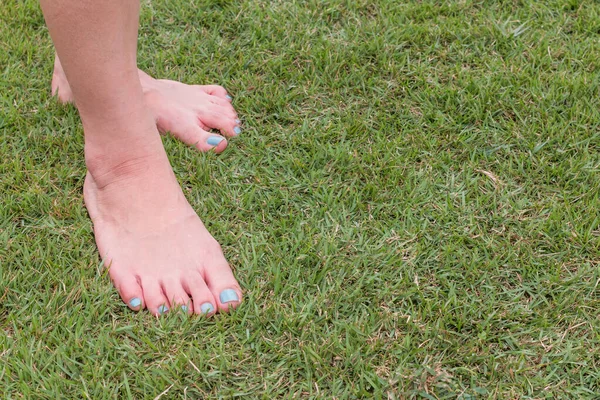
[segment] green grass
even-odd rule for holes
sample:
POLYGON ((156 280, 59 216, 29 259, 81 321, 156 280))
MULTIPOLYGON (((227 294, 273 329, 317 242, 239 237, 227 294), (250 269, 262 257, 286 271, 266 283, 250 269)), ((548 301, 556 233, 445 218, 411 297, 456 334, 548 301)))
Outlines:
POLYGON ((153 398, 166 391, 161 398, 337 398, 427 399, 592 398, 600 392, 600 161, 600 3, 590 0, 453 1, 341 0, 144 1, 139 50, 139 65, 155 76, 197 83, 219 83, 230 89, 246 129, 222 155, 200 154, 169 137, 163 139, 188 198, 224 249, 247 296, 239 311, 208 320, 173 314, 157 320, 147 313, 134 314, 124 306, 101 268, 81 193, 84 173, 82 129, 75 108, 59 106, 49 94, 53 49, 37 2, 6 0, 0 8, 0 384, 0 398, 153 398))

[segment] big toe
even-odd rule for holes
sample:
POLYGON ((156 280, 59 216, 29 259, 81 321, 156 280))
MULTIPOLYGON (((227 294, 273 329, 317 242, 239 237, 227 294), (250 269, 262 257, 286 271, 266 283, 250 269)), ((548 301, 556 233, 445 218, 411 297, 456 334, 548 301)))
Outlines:
POLYGON ((224 260, 215 262, 205 267, 204 274, 204 279, 208 287, 212 293, 218 308, 222 313, 238 307, 242 300, 242 291, 229 266, 225 260, 224 260))
POLYGON ((178 135, 181 140, 186 143, 197 148, 199 151, 206 152, 211 150, 218 154, 224 151, 228 143, 224 137, 217 134, 211 133, 197 126, 190 126, 186 129, 182 130, 180 135, 178 135))

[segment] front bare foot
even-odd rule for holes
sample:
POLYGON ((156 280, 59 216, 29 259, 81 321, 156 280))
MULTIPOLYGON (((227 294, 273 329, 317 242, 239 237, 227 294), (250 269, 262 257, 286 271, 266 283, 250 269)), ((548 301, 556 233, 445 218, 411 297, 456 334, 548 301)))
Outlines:
POLYGON ((133 310, 147 309, 156 316, 178 307, 187 313, 211 314, 237 307, 241 300, 242 293, 222 252, 220 246, 209 233, 186 199, 178 184, 169 164, 158 134, 145 135, 144 146, 129 146, 125 157, 111 152, 108 157, 102 157, 102 151, 93 152, 86 148, 86 159, 88 171, 84 186, 84 197, 86 206, 93 222, 96 241, 100 254, 123 301, 133 310))
MULTIPOLYGON (((163 133, 169 132, 183 142, 196 147, 199 151, 206 151, 213 150, 218 153, 222 152, 227 146, 227 141, 225 137, 234 137, 241 133, 241 123, 236 112, 231 103, 231 98, 223 87, 215 85, 188 85, 176 81, 155 79, 138 69, 138 73, 144 93, 146 104, 152 113, 159 131, 163 133), (219 130, 222 135, 210 133, 211 129, 219 130)), ((52 83, 52 94, 57 96, 60 102, 65 103, 74 102, 73 95, 60 61, 56 55, 52 83)))

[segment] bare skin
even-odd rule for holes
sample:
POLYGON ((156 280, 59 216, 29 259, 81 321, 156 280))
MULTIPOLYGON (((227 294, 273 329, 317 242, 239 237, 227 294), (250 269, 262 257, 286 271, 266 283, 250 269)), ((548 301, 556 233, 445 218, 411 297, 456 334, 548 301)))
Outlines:
MULTIPOLYGON (((196 147, 199 151, 206 151, 213 150, 218 153, 223 151, 227 146, 227 141, 224 137, 236 137, 242 132, 241 123, 235 110, 231 103, 232 98, 223 87, 216 85, 188 85, 175 81, 163 79, 159 80, 138 69, 138 73, 147 107, 151 110, 159 130, 163 134, 169 132, 183 142, 196 147), (210 133, 211 129, 219 130, 223 136, 210 133), (219 141, 217 145, 210 144, 219 141), (208 138, 212 138, 209 144, 208 138)), ((63 103, 74 103, 75 99, 60 60, 56 54, 51 86, 52 94, 58 97, 59 101, 63 103)))
MULTIPOLYGON (((158 88, 154 95, 158 104, 166 98, 170 99, 169 106, 158 110, 164 114, 157 115, 148 99, 148 90, 143 90, 135 56, 139 10, 139 0, 41 0, 42 9, 83 123, 85 139, 85 158, 88 171, 84 186, 84 200, 93 223, 97 246, 114 284, 125 303, 133 310, 147 309, 156 316, 177 308, 189 313, 210 315, 237 307, 242 299, 242 292, 218 244, 210 234, 183 195, 170 166, 156 127, 163 117, 172 122, 195 111, 183 92, 183 103, 173 106, 175 88, 188 91, 170 83, 158 88), (174 120, 168 119, 166 109, 175 114, 174 120)), ((183 136, 182 140, 192 141, 192 133, 200 150, 207 150, 205 134, 190 126, 189 137, 183 136)), ((221 152, 226 145, 223 140, 211 148, 221 152)))
MULTIPOLYGON (((96 242, 102 259, 109 264, 109 274, 123 300, 133 309, 146 308, 156 315, 160 315, 175 307, 182 306, 185 312, 200 314, 212 314, 217 311, 227 311, 231 303, 230 298, 241 300, 241 291, 217 242, 209 233, 184 196, 169 165, 159 139, 148 144, 146 149, 116 166, 100 166, 89 160, 90 167, 84 185, 84 200, 93 223, 96 242), (228 289, 234 292, 225 293, 224 298, 222 293, 228 289)), ((139 133, 145 135, 151 126, 139 133)))

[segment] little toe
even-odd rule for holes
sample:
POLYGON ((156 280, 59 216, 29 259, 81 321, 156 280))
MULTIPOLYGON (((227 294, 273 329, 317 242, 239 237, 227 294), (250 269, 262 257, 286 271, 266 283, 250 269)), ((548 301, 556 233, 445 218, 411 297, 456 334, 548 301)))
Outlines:
POLYGON ((217 96, 211 95, 209 95, 209 100, 211 103, 220 107, 223 107, 229 110, 235 114, 235 110, 230 100, 222 98, 217 96))
POLYGON ((231 309, 236 309, 242 300, 242 292, 228 264, 225 261, 212 264, 208 267, 205 268, 204 275, 205 280, 216 301, 219 310, 225 312, 231 309))
POLYGON ((161 286, 157 280, 150 278, 147 280, 143 280, 142 285, 144 296, 144 300, 147 308, 153 315, 159 316, 164 314, 169 311, 169 302, 163 293, 161 286))
POLYGON ((198 274, 194 274, 191 276, 186 278, 182 283, 188 294, 193 297, 194 313, 201 315, 211 315, 215 313, 216 309, 216 303, 214 298, 203 278, 198 274))
POLYGON ((129 308, 135 311, 143 310, 144 304, 144 298, 142 289, 134 275, 126 274, 115 274, 111 273, 113 282, 119 293, 122 299, 129 308))
POLYGON ((219 97, 228 101, 232 101, 232 98, 228 93, 226 89, 219 85, 198 85, 199 88, 205 92, 211 95, 219 97))
POLYGON ((175 310, 180 309, 181 311, 189 314, 193 312, 193 307, 192 302, 189 296, 178 281, 168 281, 168 282, 164 282, 162 286, 167 298, 169 301, 170 309, 175 310))

